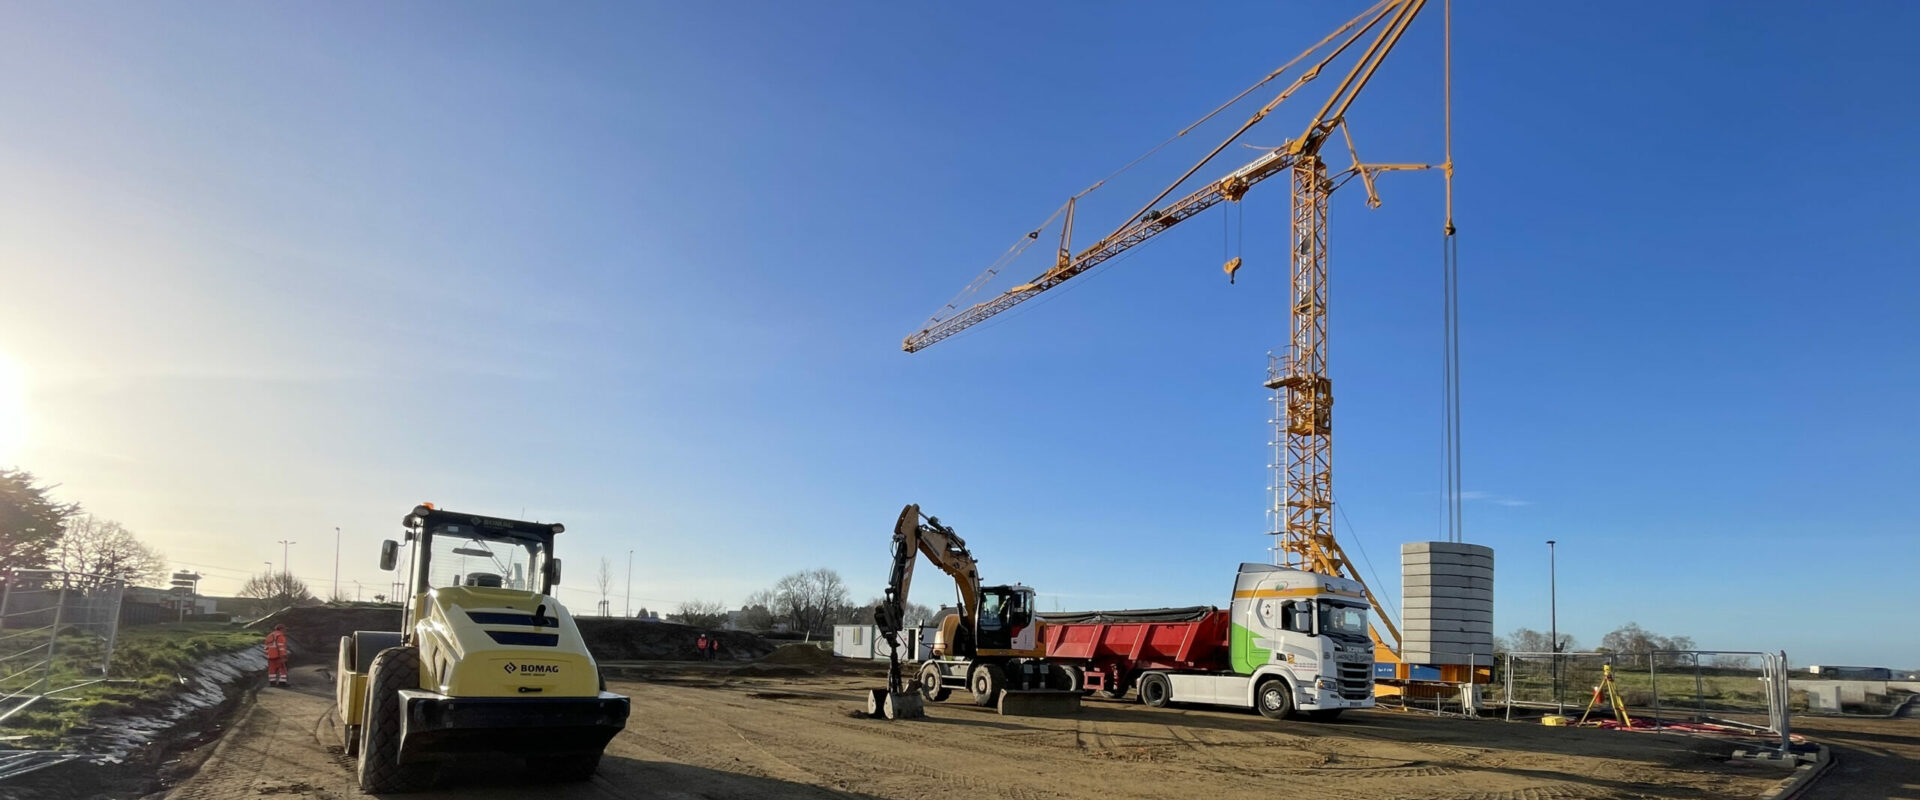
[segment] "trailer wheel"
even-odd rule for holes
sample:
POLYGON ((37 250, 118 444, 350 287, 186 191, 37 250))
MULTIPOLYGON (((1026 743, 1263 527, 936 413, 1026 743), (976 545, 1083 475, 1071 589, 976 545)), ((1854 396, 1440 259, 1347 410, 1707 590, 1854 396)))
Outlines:
POLYGON ((585 753, 529 758, 527 764, 529 773, 536 778, 552 782, 577 782, 589 780, 595 773, 602 756, 601 752, 585 753))
POLYGON ((972 670, 969 681, 975 705, 985 707, 995 706, 1007 683, 1005 672, 998 664, 978 664, 972 670))
POLYGON ((1158 708, 1166 707, 1170 701, 1170 681, 1163 673, 1151 672, 1143 675, 1139 681, 1138 687, 1140 701, 1149 707, 1158 708))
POLYGON ((929 662, 921 668, 919 673, 920 689, 921 696, 928 702, 941 702, 947 699, 950 693, 950 688, 944 685, 943 678, 944 674, 937 663, 929 662))
POLYGON ((1076 667, 1055 665, 1050 668, 1048 679, 1048 688, 1072 692, 1081 692, 1084 685, 1084 678, 1080 669, 1076 667))
POLYGON ((1259 684, 1256 689, 1255 696, 1256 707, 1260 714, 1268 718, 1277 720, 1290 718, 1293 714, 1292 691, 1283 679, 1276 677, 1270 677, 1259 684))
POLYGON ((359 753, 358 780, 361 790, 370 794, 400 793, 423 789, 430 776, 430 765, 400 763, 398 758, 402 720, 399 690, 420 688, 419 654, 417 648, 403 646, 387 649, 374 657, 368 676, 367 703, 363 719, 363 738, 359 753))
MULTIPOLYGON (((342 636, 339 643, 336 673, 336 713, 347 705, 351 698, 352 671, 355 665, 354 642, 352 636, 342 636)), ((348 724, 345 719, 341 719, 343 751, 348 758, 356 758, 360 750, 360 726, 348 724)))

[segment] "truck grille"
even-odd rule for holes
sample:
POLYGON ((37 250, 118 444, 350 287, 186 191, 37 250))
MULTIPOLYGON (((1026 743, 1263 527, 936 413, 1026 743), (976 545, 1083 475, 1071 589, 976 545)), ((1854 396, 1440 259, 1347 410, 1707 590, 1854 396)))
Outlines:
POLYGON ((1373 677, 1371 664, 1363 662, 1339 662, 1338 667, 1338 676, 1341 696, 1348 700, 1364 700, 1371 695, 1373 677))

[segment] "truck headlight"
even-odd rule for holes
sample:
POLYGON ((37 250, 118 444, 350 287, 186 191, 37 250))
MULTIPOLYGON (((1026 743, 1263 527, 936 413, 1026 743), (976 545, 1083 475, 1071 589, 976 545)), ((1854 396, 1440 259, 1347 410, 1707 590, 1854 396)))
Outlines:
POLYGON ((1334 679, 1320 678, 1316 680, 1316 688, 1325 691, 1331 691, 1337 689, 1337 683, 1334 679))

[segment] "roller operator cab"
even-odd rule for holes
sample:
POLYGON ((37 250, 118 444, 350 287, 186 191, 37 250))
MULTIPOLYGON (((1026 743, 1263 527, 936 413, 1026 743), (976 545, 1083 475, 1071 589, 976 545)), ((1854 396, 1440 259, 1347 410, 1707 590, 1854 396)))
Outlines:
MULTIPOLYGON (((439 763, 467 757, 522 757, 535 777, 558 781, 583 780, 594 774, 606 743, 623 728, 629 712, 628 698, 606 692, 595 663, 568 611, 552 596, 561 574, 553 545, 562 525, 509 520, 441 510, 422 504, 404 518, 409 554, 409 589, 400 633, 358 631, 340 641, 337 700, 348 756, 357 756, 360 787, 371 794, 426 789, 439 763)), ((401 544, 387 540, 381 554, 383 570, 397 567, 401 544)))

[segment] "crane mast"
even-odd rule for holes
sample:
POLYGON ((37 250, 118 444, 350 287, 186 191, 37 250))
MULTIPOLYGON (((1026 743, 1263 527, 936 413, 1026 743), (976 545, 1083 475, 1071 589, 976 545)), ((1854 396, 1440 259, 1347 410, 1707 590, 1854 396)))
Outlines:
MULTIPOLYGON (((1291 181, 1289 336, 1285 355, 1270 366, 1267 388, 1284 391, 1285 493, 1280 513, 1284 526, 1275 549, 1275 561, 1285 566, 1364 581, 1334 538, 1331 463, 1331 422, 1333 395, 1327 369, 1328 264, 1327 251, 1328 199, 1334 190, 1356 176, 1364 183, 1370 207, 1380 205, 1373 179, 1380 172, 1433 168, 1426 164, 1367 164, 1360 161, 1344 116, 1427 0, 1382 0, 1266 79, 1272 80, 1293 65, 1320 53, 1321 57, 1215 149, 1121 225, 1077 254, 1069 246, 1075 204, 1086 192, 1073 196, 1054 218, 1064 217, 1061 247, 1054 265, 1030 280, 948 316, 935 315, 923 329, 905 338, 903 350, 916 352, 958 334, 1093 269, 1218 204, 1240 201, 1250 188, 1285 173, 1291 181), (1370 33, 1374 35, 1355 64, 1300 134, 1233 171, 1163 206, 1158 204, 1343 53, 1370 33), (1354 164, 1332 175, 1320 151, 1337 128, 1345 135, 1354 164)), ((1377 627, 1372 631, 1374 642, 1397 654, 1400 636, 1377 596, 1369 590, 1368 596, 1386 636, 1377 627)), ((975 290, 998 272, 998 263, 967 288, 975 290)), ((1452 165, 1450 159, 1438 166, 1451 179, 1452 165)), ((1230 277, 1239 266, 1237 257, 1225 266, 1230 277)), ((1028 242, 1021 242, 1009 253, 1016 256, 1028 242)))

